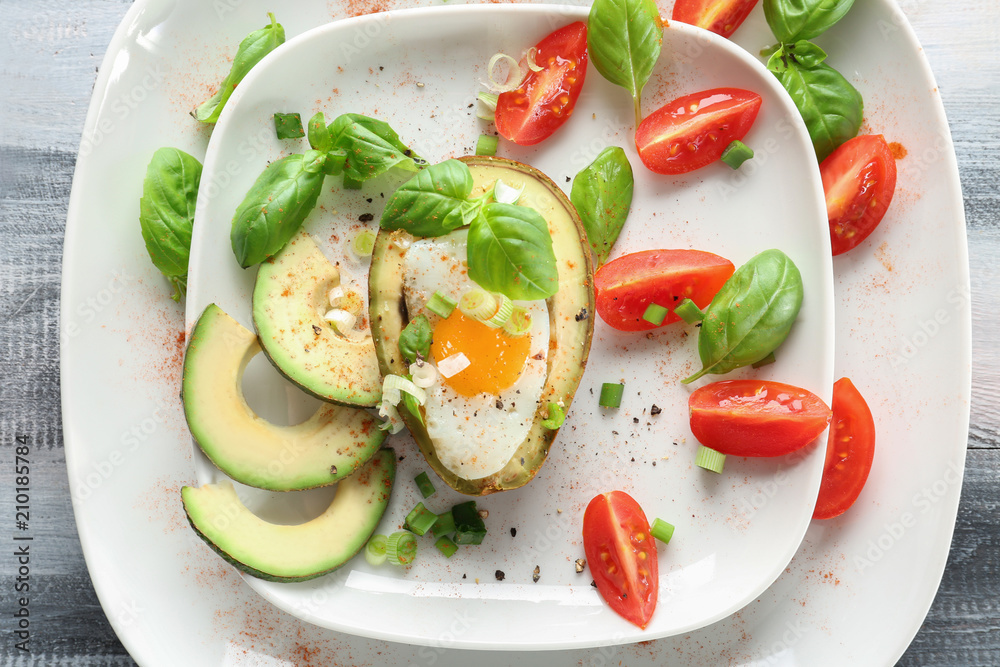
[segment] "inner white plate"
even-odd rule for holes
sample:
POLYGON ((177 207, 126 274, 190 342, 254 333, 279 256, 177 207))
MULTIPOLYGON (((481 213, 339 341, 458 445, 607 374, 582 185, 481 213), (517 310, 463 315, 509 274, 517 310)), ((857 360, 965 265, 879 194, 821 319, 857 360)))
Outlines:
MULTIPOLYGON (((479 500, 489 512, 487 541, 446 561, 425 539, 416 565, 407 571, 371 567, 358 558, 333 575, 293 586, 248 580, 267 600, 310 622, 356 634, 433 645, 447 632, 454 646, 505 649, 584 647, 651 639, 688 631, 725 617, 757 597, 787 566, 808 527, 823 465, 823 447, 812 446, 803 456, 755 460, 730 458, 721 477, 693 466, 696 442, 687 427, 687 389, 678 381, 698 368, 695 330, 677 324, 646 335, 614 332, 598 319, 588 369, 567 422, 539 475, 525 488, 479 500), (675 540, 660 552, 660 604, 645 632, 616 617, 593 590, 589 573, 576 574, 573 561, 583 556, 580 529, 584 507, 595 494, 617 488, 632 494, 648 513, 676 524, 675 540), (617 412, 598 409, 596 392, 604 381, 625 381, 625 398, 617 412), (537 565, 542 578, 531 583, 537 565)), ((249 186, 269 161, 306 148, 305 140, 278 141, 273 134, 273 113, 362 113, 387 120, 416 151, 432 162, 468 153, 488 125, 476 118, 474 104, 489 56, 499 51, 517 54, 558 26, 587 17, 585 7, 441 7, 380 14, 333 23, 302 34, 264 60, 238 88, 214 130, 205 163, 192 252, 186 316, 189 329, 208 303, 214 302, 248 327, 254 270, 240 271, 229 246, 230 219, 249 186)), ((647 248, 698 248, 726 256, 738 266, 763 249, 780 247, 802 271, 806 296, 798 322, 775 364, 753 373, 808 388, 829 402, 833 363, 832 271, 822 192, 812 148, 796 111, 775 80, 754 58, 726 40, 677 24, 665 30, 663 56, 643 96, 646 113, 681 95, 719 86, 747 87, 765 98, 760 114, 746 141, 757 155, 737 173, 720 163, 676 179, 646 172, 631 146, 632 110, 628 93, 607 83, 592 66, 573 118, 549 140, 530 150, 502 142, 499 154, 537 166, 568 191, 570 179, 609 144, 625 147, 636 175, 635 201, 615 255, 647 248)), ((343 248, 368 212, 379 218, 383 200, 402 179, 393 176, 367 184, 361 191, 343 191, 334 177, 305 228, 363 286, 366 267, 347 259, 343 248)), ((311 404, 258 358, 245 381, 251 403, 271 420, 299 420, 311 404)), ((380 532, 394 530, 419 498, 411 478, 427 467, 411 439, 401 435, 389 441, 401 456, 393 498, 380 532)), ((273 495, 245 490, 247 504, 267 518, 299 522, 318 512, 333 491, 273 495)), ((427 504, 438 512, 463 498, 435 479, 439 491, 427 504)), ((196 466, 201 483, 218 480, 222 475, 201 456, 196 466)))

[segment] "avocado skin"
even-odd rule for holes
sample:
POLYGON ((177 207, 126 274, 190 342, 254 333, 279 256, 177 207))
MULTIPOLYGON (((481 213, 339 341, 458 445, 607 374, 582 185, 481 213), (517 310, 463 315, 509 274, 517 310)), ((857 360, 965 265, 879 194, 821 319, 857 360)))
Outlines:
MULTIPOLYGON (((185 503, 185 515, 190 526, 201 539, 216 553, 222 558, 240 571, 262 580, 279 583, 289 583, 306 581, 320 577, 338 569, 348 562, 361 551, 378 528, 379 520, 375 520, 372 524, 371 530, 366 533, 357 548, 353 549, 334 566, 300 576, 278 576, 264 572, 234 558, 202 532, 192 518, 185 503)), ((385 502, 379 515, 380 519, 388 502, 394 484, 396 468, 395 463, 396 459, 394 450, 390 448, 382 448, 368 464, 377 468, 385 467, 387 477, 385 502)), ((189 487, 182 487, 182 496, 189 487)))
MULTIPOLYGON (((465 495, 478 496, 515 489, 527 484, 542 466, 559 431, 541 427, 550 400, 561 401, 567 412, 584 371, 593 335, 595 304, 592 261, 589 244, 581 220, 569 199, 546 175, 531 166, 503 158, 480 156, 459 158, 471 167, 477 189, 490 185, 498 178, 508 178, 511 172, 534 179, 544 187, 553 199, 551 203, 567 212, 569 222, 553 240, 559 262, 560 291, 547 301, 550 315, 550 345, 546 383, 529 435, 519 446, 506 466, 495 474, 479 479, 470 480, 459 477, 445 467, 436 456, 434 446, 422 423, 406 410, 400 410, 400 415, 430 466, 450 487, 465 495), (566 267, 567 260, 573 264, 572 271, 566 267)), ((369 280, 370 321, 381 373, 403 375, 409 371, 398 349, 398 336, 409 320, 402 289, 402 277, 400 245, 406 245, 416 238, 403 231, 380 230, 376 240, 369 280)))

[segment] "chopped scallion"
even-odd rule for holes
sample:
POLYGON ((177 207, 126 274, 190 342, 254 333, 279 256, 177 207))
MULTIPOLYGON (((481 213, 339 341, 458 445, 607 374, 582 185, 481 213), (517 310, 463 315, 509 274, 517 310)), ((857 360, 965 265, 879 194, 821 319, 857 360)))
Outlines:
POLYGON ((702 468, 719 474, 723 471, 726 455, 700 444, 696 457, 696 465, 702 468))
POLYGON ((352 252, 359 257, 370 257, 373 251, 376 238, 375 232, 366 229, 359 232, 352 241, 351 246, 352 252))
POLYGON ((603 383, 601 389, 599 400, 599 406, 607 408, 616 408, 620 407, 622 397, 624 388, 624 385, 620 383, 603 383))
POLYGON ((704 319, 704 314, 698 306, 690 299, 686 298, 674 309, 675 314, 689 324, 696 324, 704 319))
POLYGON ((451 511, 456 529, 454 541, 458 544, 477 545, 481 543, 487 532, 482 518, 479 514, 475 501, 469 501, 453 506, 451 511))
POLYGON ((643 315, 644 320, 656 326, 660 326, 663 322, 669 312, 667 308, 655 303, 650 303, 647 307, 643 315))
POLYGON ((754 156, 754 151, 739 140, 735 140, 726 148, 722 154, 720 159, 733 169, 737 169, 747 160, 754 156))
POLYGON ((422 536, 433 526, 437 519, 437 515, 429 510, 420 501, 407 516, 405 520, 404 526, 415 534, 422 536))
POLYGON ((361 189, 362 185, 362 181, 356 180, 349 177, 345 173, 343 180, 343 185, 344 189, 351 190, 357 190, 361 189))
POLYGON ((497 151, 499 142, 498 137, 489 135, 481 135, 477 141, 474 154, 482 156, 495 156, 497 151))
POLYGON ((436 489, 426 472, 422 472, 414 478, 414 480, 423 498, 427 498, 435 493, 436 489))
POLYGON ((554 402, 549 402, 547 407, 548 409, 548 417, 541 422, 541 424, 545 429, 554 430, 560 428, 565 420, 565 412, 559 404, 554 402))
POLYGON ((439 537, 445 535, 449 535, 454 533, 456 529, 454 518, 451 510, 449 510, 442 514, 438 515, 437 519, 431 530, 434 536, 439 537))
POLYGON ((458 549, 458 547, 453 540, 446 536, 440 536, 435 542, 435 547, 448 558, 451 558, 458 549))
POLYGON ((498 100, 498 94, 482 93, 482 92, 477 95, 478 100, 488 107, 491 111, 495 111, 497 106, 498 100))
POLYGON ((305 136, 300 114, 298 113, 275 113, 273 119, 278 140, 301 138, 305 136))
POLYGON ((388 562, 393 565, 408 566, 414 561, 417 553, 417 542, 413 533, 404 530, 395 532, 388 536, 386 544, 386 554, 388 562))
POLYGON ((368 563, 373 566, 377 566, 382 564, 387 560, 386 551, 387 536, 380 534, 375 534, 369 540, 365 549, 365 558, 368 563))
POLYGON ((448 318, 457 306, 457 302, 449 295, 441 291, 436 291, 431 297, 426 306, 428 310, 443 318, 448 318))
POLYGON ((497 301, 493 294, 480 288, 474 288, 464 293, 459 300, 458 307, 463 314, 476 320, 483 321, 492 317, 497 311, 497 301))
POLYGON ((495 294, 494 296, 498 302, 495 312, 488 318, 481 321, 491 328, 500 328, 504 326, 513 312, 514 306, 512 300, 504 294, 495 294))
POLYGON ((671 539, 675 529, 673 525, 661 519, 655 518, 650 530, 651 535, 665 544, 669 543, 671 539))
POLYGON ((532 317, 530 312, 523 306, 514 306, 512 311, 507 321, 502 325, 505 332, 514 337, 518 337, 528 334, 532 328, 532 317))

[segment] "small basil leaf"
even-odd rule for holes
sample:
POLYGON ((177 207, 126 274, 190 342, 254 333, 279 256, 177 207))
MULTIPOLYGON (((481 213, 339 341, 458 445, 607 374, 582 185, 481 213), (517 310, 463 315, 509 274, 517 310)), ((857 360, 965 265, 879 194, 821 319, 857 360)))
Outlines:
POLYGON ((792 261, 781 250, 771 249, 758 254, 737 270, 723 286, 706 309, 699 335, 698 345, 703 369, 682 382, 688 383, 708 373, 721 374, 763 360, 784 342, 798 314, 803 298, 803 286, 800 273, 792 261))
POLYGON ((470 226, 467 245, 469 277, 486 290, 502 293, 514 300, 533 300, 547 298, 558 291, 558 273, 552 240, 545 220, 536 210, 523 206, 491 203, 486 205, 470 226))
POLYGON ((412 171, 418 171, 417 162, 424 164, 423 160, 401 141, 398 135, 386 122, 358 114, 345 114, 334 119, 329 128, 333 146, 346 152, 345 176, 357 181, 363 181, 379 175, 396 166, 412 171))
POLYGON ((595 67, 607 80, 626 89, 633 97, 637 126, 641 118, 641 95, 643 88, 659 58, 663 37, 663 26, 656 3, 652 0, 594 0, 588 19, 588 53, 595 67))
MULTIPOLYGON (((420 405, 416 398, 411 394, 402 391, 402 401, 407 409, 418 421, 422 425, 424 425, 424 420, 420 410, 420 405)), ((406 376, 406 378, 412 380, 412 376, 406 376)))
POLYGON ((857 135, 863 118, 863 100, 859 92, 838 72, 824 63, 807 69, 787 57, 784 61, 786 68, 776 74, 798 109, 807 127, 819 161, 823 160, 841 144, 857 135))
POLYGON ((451 159, 431 166, 417 173, 395 191, 387 203, 379 223, 383 229, 402 229, 416 236, 433 237, 442 235, 467 224, 477 215, 481 206, 467 200, 473 189, 473 180, 468 165, 458 160, 451 159))
POLYGON ((147 168, 140 205, 140 227, 147 251, 153 264, 175 285, 176 292, 173 298, 178 301, 186 289, 186 278, 197 196, 203 166, 197 159, 185 152, 175 148, 160 148, 154 154, 147 168))
POLYGON ((257 179, 237 209, 232 222, 231 242, 234 253, 241 266, 245 268, 259 263, 280 251, 299 229, 307 216, 313 209, 322 190, 326 154, 311 149, 304 155, 291 155, 271 163, 257 179))
POLYGON ((321 112, 317 112, 308 122, 308 141, 312 149, 324 152, 329 152, 332 148, 332 139, 328 130, 325 115, 321 112))
POLYGON ((613 146, 605 149, 593 162, 574 177, 570 198, 580 216, 589 241, 599 266, 606 261, 628 215, 633 195, 633 175, 631 166, 622 148, 613 146))
POLYGON ((251 69, 265 56, 286 41, 283 25, 277 23, 273 14, 268 12, 271 24, 251 33, 240 43, 229 73, 221 83, 218 92, 190 113, 198 121, 204 123, 215 123, 233 91, 251 69))
POLYGON ((327 153, 327 158, 323 166, 324 172, 328 175, 339 175, 343 173, 345 162, 346 164, 346 153, 342 150, 332 150, 327 153))
POLYGON ((811 68, 818 66, 826 60, 827 55, 822 48, 808 41, 802 40, 785 47, 787 52, 800 64, 804 67, 811 68))
POLYGON ((766 20, 772 31, 779 41, 787 44, 816 37, 838 22, 852 7, 854 0, 763 0, 763 7, 766 20))
POLYGON ((422 359, 429 359, 432 331, 428 318, 422 314, 411 320, 399 335, 399 349, 404 358, 410 363, 414 363, 418 357, 422 359))

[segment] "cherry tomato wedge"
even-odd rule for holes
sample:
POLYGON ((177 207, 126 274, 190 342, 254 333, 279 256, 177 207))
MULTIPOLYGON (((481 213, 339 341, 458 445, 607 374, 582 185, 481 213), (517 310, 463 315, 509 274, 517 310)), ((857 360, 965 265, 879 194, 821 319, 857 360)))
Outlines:
POLYGON ((856 500, 864 487, 873 462, 875 443, 875 426, 872 414, 864 398, 848 378, 842 378, 835 383, 833 389, 832 407, 833 415, 827 447, 825 467, 813 519, 826 519, 838 516, 847 510, 856 500))
POLYGON ((818 396, 804 389, 783 383, 760 380, 728 380, 708 384, 694 391, 689 398, 690 428, 700 443, 727 455, 761 457, 779 456, 796 451, 816 439, 828 425, 832 411, 818 396))
POLYGON ((735 266, 729 261, 712 253, 694 250, 655 249, 624 255, 604 265, 595 273, 596 308, 599 315, 610 326, 621 331, 644 331, 658 326, 642 318, 647 308, 652 302, 671 310, 660 326, 681 320, 672 310, 684 299, 689 297, 701 308, 705 308, 722 286, 734 272, 735 266))
POLYGON ((636 145, 640 158, 647 168, 656 173, 674 175, 690 172, 717 161, 732 141, 742 139, 749 131, 760 109, 762 97, 750 91, 733 88, 717 88, 685 96, 670 102, 648 116, 641 122, 636 132, 636 145))
POLYGON ((518 89, 500 94, 497 103, 495 119, 497 130, 505 138, 519 145, 526 146, 537 144, 555 132, 571 115, 584 83, 587 65, 587 28, 584 22, 575 22, 551 33, 536 45, 535 63, 544 69, 537 72, 531 71, 518 89))
POLYGON ((594 497, 584 513, 583 534, 585 555, 598 591, 613 610, 627 620, 641 628, 645 628, 655 609, 658 592, 658 566, 656 540, 650 535, 648 520, 637 502, 628 494, 617 490, 594 497))
POLYGON ((697 26, 711 31, 728 39, 743 22, 756 5, 759 0, 676 0, 672 13, 673 20, 697 26))
POLYGON ((870 235, 882 220, 892 200, 895 190, 897 171, 893 153, 881 135, 864 135, 850 139, 839 147, 821 163, 820 170, 825 193, 833 256, 845 253, 858 245, 870 235))

